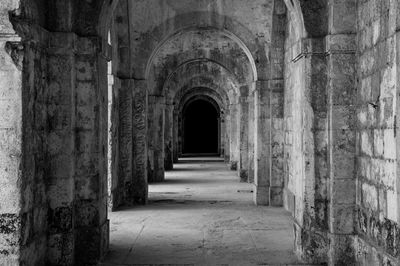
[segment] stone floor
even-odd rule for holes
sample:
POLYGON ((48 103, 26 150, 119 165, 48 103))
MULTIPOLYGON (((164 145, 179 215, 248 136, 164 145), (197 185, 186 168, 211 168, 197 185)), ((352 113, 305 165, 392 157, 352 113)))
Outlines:
POLYGON ((102 265, 161 265, 278 265, 299 265, 298 261, 292 252, 293 238, 291 216, 281 208, 256 207, 252 202, 251 185, 239 182, 235 172, 229 171, 227 166, 217 158, 203 158, 201 159, 183 159, 176 166, 175 170, 167 173, 165 183, 151 185, 149 189, 150 204, 146 206, 110 213, 111 234, 110 245, 110 252, 102 265))

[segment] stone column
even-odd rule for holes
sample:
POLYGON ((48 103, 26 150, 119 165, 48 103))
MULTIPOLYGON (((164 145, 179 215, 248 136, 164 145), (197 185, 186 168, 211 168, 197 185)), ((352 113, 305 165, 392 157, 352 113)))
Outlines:
POLYGON ((253 197, 255 205, 270 205, 270 197, 271 151, 271 136, 270 113, 269 90, 269 81, 257 81, 254 93, 254 136, 254 178, 253 197))
POLYGON ((129 192, 133 190, 132 178, 133 174, 133 100, 134 80, 130 79, 116 78, 115 79, 116 84, 114 88, 117 89, 115 103, 118 107, 117 114, 118 124, 117 137, 116 135, 118 146, 117 148, 118 152, 115 163, 118 172, 113 177, 115 186, 113 188, 114 210, 125 205, 131 205, 133 202, 129 192))
POLYGON ((246 180, 250 183, 254 183, 254 139, 255 133, 254 129, 255 125, 254 118, 255 120, 255 107, 254 96, 254 92, 253 90, 250 94, 249 99, 249 107, 248 128, 248 162, 247 166, 248 180, 246 180))
POLYGON ((329 263, 332 265, 348 264, 355 260, 355 254, 353 249, 352 238, 354 234, 354 218, 356 187, 355 178, 355 154, 356 150, 355 133, 355 106, 353 102, 353 93, 355 89, 355 64, 356 60, 355 51, 355 42, 356 36, 351 34, 343 34, 338 35, 328 35, 326 39, 328 59, 328 99, 330 109, 328 113, 329 140, 328 151, 329 168, 328 170, 330 183, 329 228, 330 246, 329 263))
POLYGON ((179 113, 178 115, 177 134, 177 139, 178 145, 177 143, 178 151, 178 157, 181 156, 182 156, 184 147, 184 140, 183 136, 184 132, 184 118, 182 114, 183 113, 179 113))
POLYGON ((219 145, 220 149, 219 153, 221 158, 224 158, 225 156, 225 146, 226 130, 225 119, 223 116, 223 114, 221 114, 221 116, 219 119, 219 145))
POLYGON ((356 119, 355 96, 356 87, 355 80, 356 46, 357 40, 356 31, 357 5, 356 0, 343 1, 337 0, 330 0, 328 5, 329 19, 329 34, 325 39, 327 59, 327 66, 328 84, 327 89, 329 110, 328 115, 328 168, 330 201, 329 206, 329 265, 348 265, 355 264, 355 253, 353 239, 355 225, 354 220, 356 197, 356 183, 355 162, 356 146, 355 123, 356 119))
POLYGON ((223 148, 221 144, 222 143, 221 138, 222 138, 221 125, 221 118, 219 117, 217 118, 218 128, 218 149, 217 151, 220 156, 222 156, 222 148, 223 148))
MULTIPOLYGON (((0 6, 0 15, 2 24, 0 28, 0 180, 0 265, 41 265, 45 264, 47 231, 47 211, 48 205, 46 201, 45 170, 47 161, 45 141, 48 133, 46 108, 47 102, 46 50, 47 40, 34 36, 33 25, 25 24, 23 36, 33 38, 29 40, 21 39, 16 33, 8 20, 9 16, 9 10, 18 10, 19 1, 5 1, 0 6)), ((59 207, 61 203, 52 205, 59 207)), ((71 206, 69 201, 66 205, 71 206)))
MULTIPOLYGON (((396 192, 394 197, 398 196, 397 197, 397 210, 394 210, 391 212, 396 213, 397 211, 397 221, 400 225, 400 178, 398 178, 400 175, 400 137, 396 137, 396 154, 397 162, 396 166, 397 170, 396 172, 397 180, 395 185, 396 187, 396 192)), ((396 84, 396 88, 395 88, 397 92, 400 92, 400 31, 398 31, 395 35, 397 47, 396 45, 396 75, 397 79, 396 84)), ((397 93, 396 102, 397 103, 395 120, 396 126, 396 131, 400 133, 400 93, 397 93)), ((400 26, 400 19, 399 19, 397 24, 399 28, 400 26)), ((400 7, 399 3, 397 7, 400 7)))
POLYGON ((148 182, 160 182, 164 181, 165 177, 164 158, 164 151, 165 147, 164 140, 164 124, 165 120, 164 116, 165 100, 163 96, 159 95, 149 95, 148 100, 149 107, 148 110, 148 126, 149 132, 148 147, 148 182))
POLYGON ((270 206, 283 206, 284 169, 284 119, 283 115, 284 103, 284 84, 282 79, 275 78, 269 81, 269 87, 270 91, 269 95, 270 109, 270 116, 271 118, 270 123, 271 137, 270 141, 271 145, 271 163, 270 186, 270 206))
POLYGON ((110 184, 108 188, 109 192, 109 209, 114 210, 118 209, 119 206, 123 205, 124 198, 122 193, 123 181, 124 180, 119 178, 120 138, 119 139, 120 121, 119 113, 120 107, 120 98, 119 96, 121 88, 121 81, 118 77, 113 77, 112 93, 108 95, 113 98, 108 100, 111 101, 111 105, 109 117, 110 138, 109 143, 109 154, 111 151, 111 156, 109 164, 110 166, 108 179, 110 184))
MULTIPOLYGON (((72 111, 76 111, 74 132, 75 146, 74 157, 75 161, 74 182, 74 211, 72 220, 75 226, 74 239, 75 243, 74 254, 76 264, 90 264, 95 263, 104 256, 108 248, 109 224, 107 217, 107 204, 108 200, 107 187, 107 166, 108 106, 107 57, 108 47, 101 46, 101 40, 97 37, 80 37, 73 35, 75 39, 74 43, 75 47, 74 67, 75 91, 73 95, 76 106, 72 111)), ((60 42, 64 42, 64 35, 55 34, 60 42)), ((49 198, 59 198, 55 195, 49 198)))
POLYGON ((231 118, 229 112, 229 110, 226 110, 225 116, 224 118, 225 124, 224 122, 225 133, 223 137, 224 145, 224 159, 225 163, 229 163, 230 161, 230 156, 231 152, 230 148, 230 144, 231 134, 230 136, 231 128, 231 118))
POLYGON ((174 133, 174 114, 173 116, 174 105, 171 103, 167 103, 165 107, 165 126, 164 130, 165 146, 165 170, 172 170, 173 166, 174 154, 173 155, 174 149, 173 135, 174 133))
POLYGON ((174 109, 173 112, 173 139, 173 161, 174 163, 178 163, 179 157, 179 115, 177 111, 177 110, 174 109))
POLYGON ((249 128, 248 130, 249 122, 248 124, 249 116, 249 86, 242 86, 240 89, 241 94, 239 98, 239 123, 240 127, 239 136, 239 156, 238 173, 241 182, 248 182, 248 138, 249 128))
MULTIPOLYGON (((48 152, 48 178, 47 199, 49 205, 48 216, 47 260, 50 265, 69 265, 74 264, 75 250, 75 229, 80 226, 75 224, 74 218, 76 210, 74 205, 75 199, 75 176, 78 169, 76 155, 79 146, 83 146, 85 142, 83 136, 79 135, 81 144, 76 144, 76 138, 77 114, 75 111, 78 107, 75 99, 76 93, 76 69, 75 48, 76 36, 71 33, 52 33, 49 38, 48 59, 48 87, 50 98, 48 106, 48 119, 50 124, 49 135, 47 142, 48 152)), ((85 150, 81 148, 79 151, 85 150)))
POLYGON ((131 191, 134 204, 146 204, 148 199, 148 177, 147 168, 148 148, 147 144, 148 136, 147 120, 148 110, 147 95, 146 91, 147 87, 145 80, 134 80, 133 97, 133 144, 133 158, 132 183, 133 191, 131 191))
POLYGON ((118 180, 113 182, 117 186, 113 188, 113 198, 117 199, 120 206, 129 206, 139 204, 146 204, 148 196, 147 171, 147 102, 145 81, 141 80, 115 78, 116 84, 120 84, 119 88, 118 97, 115 102, 118 106, 118 133, 117 137, 118 149, 118 154, 115 158, 117 167, 117 174, 112 177, 118 180))
POLYGON ((230 166, 231 170, 237 170, 238 168, 239 156, 239 132, 240 132, 239 128, 240 126, 239 105, 236 101, 236 103, 232 103, 230 106, 230 159, 230 166))

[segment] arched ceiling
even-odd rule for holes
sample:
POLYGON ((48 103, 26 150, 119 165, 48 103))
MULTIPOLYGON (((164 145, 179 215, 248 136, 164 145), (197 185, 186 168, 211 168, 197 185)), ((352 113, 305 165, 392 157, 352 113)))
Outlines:
POLYGON ((129 25, 129 32, 118 34, 114 38, 115 42, 121 42, 125 44, 118 47, 124 54, 130 58, 125 60, 136 63, 129 65, 119 65, 118 72, 125 77, 133 77, 137 79, 145 79, 150 66, 161 50, 172 44, 178 35, 180 39, 182 34, 194 36, 192 32, 211 32, 215 33, 219 32, 218 37, 221 42, 230 42, 234 46, 240 47, 251 63, 255 79, 259 76, 264 77, 268 76, 268 47, 271 42, 272 14, 274 9, 273 0, 252 0, 200 1, 196 0, 174 1, 156 0, 142 1, 120 0, 114 20, 116 29, 129 25), (130 51, 126 52, 125 43, 129 43, 130 51), (183 9, 180 4, 189 7, 183 9))
POLYGON ((194 87, 203 87, 212 88, 219 92, 224 97, 232 103, 234 100, 235 96, 239 95, 239 86, 235 76, 231 73, 223 66, 215 62, 204 60, 195 60, 182 65, 173 72, 167 79, 163 88, 163 93, 166 97, 167 101, 171 101, 176 98, 176 94, 184 89, 190 89, 194 87))
POLYGON ((252 82, 256 79, 251 62, 242 48, 234 41, 220 32, 213 30, 195 30, 176 35, 163 45, 153 59, 149 68, 149 72, 146 77, 150 85, 150 88, 156 88, 160 89, 172 73, 185 70, 185 75, 179 75, 182 77, 196 73, 202 73, 206 74, 207 71, 219 71, 222 67, 226 70, 220 73, 228 74, 235 79, 240 84, 248 84, 252 82), (212 65, 220 65, 216 68, 209 67, 212 65), (190 68, 193 73, 188 72, 190 68), (210 64, 205 64, 208 60, 210 64))

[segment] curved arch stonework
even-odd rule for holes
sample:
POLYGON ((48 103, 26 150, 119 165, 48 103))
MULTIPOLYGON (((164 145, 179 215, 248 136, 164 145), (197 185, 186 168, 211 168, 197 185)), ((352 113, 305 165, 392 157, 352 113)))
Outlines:
MULTIPOLYGON (((268 70, 267 65, 264 45, 258 43, 265 43, 256 41, 257 37, 252 31, 243 26, 243 24, 228 16, 225 16, 211 11, 207 12, 197 12, 186 12, 166 19, 160 23, 159 21, 150 21, 148 25, 144 26, 148 28, 148 32, 130 43, 132 50, 132 59, 137 63, 129 71, 131 75, 138 79, 145 79, 148 67, 154 56, 157 52, 167 41, 175 36, 187 31, 196 30, 215 30, 228 37, 234 42, 238 44, 245 53, 252 64, 252 69, 257 72, 256 76, 263 77, 268 70)), ((130 10, 133 17, 136 11, 130 10)))
MULTIPOLYGON (((222 39, 222 37, 229 39, 232 43, 236 45, 243 54, 246 59, 244 64, 240 64, 239 67, 243 67, 249 64, 248 68, 252 70, 251 77, 251 81, 257 80, 258 76, 256 64, 252 54, 248 48, 239 37, 230 32, 225 29, 220 29, 212 27, 200 27, 200 31, 198 27, 187 27, 179 30, 161 42, 151 55, 146 66, 145 74, 145 78, 148 79, 152 70, 152 66, 157 57, 159 57, 161 53, 165 46, 170 42, 174 42, 175 39, 185 39, 185 34, 197 33, 201 39, 201 42, 207 42, 205 36, 210 35, 215 35, 217 38, 222 39)), ((233 63, 230 64, 228 58, 224 60, 222 59, 224 55, 220 56, 207 55, 207 54, 202 55, 192 49, 191 52, 197 55, 192 59, 201 58, 208 58, 212 60, 219 60, 223 62, 228 62, 228 66, 229 65, 233 66, 230 68, 233 68, 235 64, 233 63)), ((192 35, 187 37, 193 41, 192 35)), ((184 59, 183 62, 189 59, 184 59)), ((236 58, 240 56, 237 54, 236 58)), ((218 43, 222 43, 219 40, 218 43)), ((181 55, 182 51, 179 52, 181 55)))
POLYGON ((181 71, 185 71, 190 75, 190 69, 181 69, 184 68, 191 68, 193 72, 213 71, 208 69, 202 69, 202 66, 207 66, 207 61, 211 63, 218 64, 226 70, 224 70, 231 78, 233 75, 239 84, 248 84, 254 81, 257 75, 254 71, 250 61, 240 46, 225 37, 218 31, 211 31, 205 30, 199 31, 194 31, 184 32, 170 42, 166 42, 157 55, 149 64, 148 73, 146 73, 146 79, 148 83, 150 95, 159 95, 163 94, 160 90, 164 87, 169 78, 176 76, 181 71), (210 43, 219 45, 216 46, 210 46, 210 43), (190 47, 196 47, 194 50, 190 47), (219 47, 228 47, 223 49, 219 47), (198 67, 195 63, 198 62, 198 67))
POLYGON ((224 91, 223 95, 229 98, 230 102, 234 101, 233 97, 239 95, 238 82, 233 74, 222 65, 212 61, 202 59, 201 61, 191 61, 184 64, 173 72, 168 78, 164 84, 163 89, 163 93, 166 97, 167 102, 174 100, 176 93, 184 87, 188 88, 199 87, 210 87, 218 89, 220 91, 224 91))
POLYGON ((179 112, 183 114, 189 105, 195 101, 199 100, 203 100, 209 102, 215 109, 218 114, 218 118, 220 118, 221 114, 223 114, 223 110, 221 104, 221 103, 217 97, 211 93, 212 94, 209 94, 202 92, 202 88, 198 88, 196 92, 188 94, 188 95, 183 98, 179 108, 178 107, 179 112))
POLYGON ((174 109, 178 111, 182 110, 183 106, 189 98, 196 96, 202 96, 200 95, 206 96, 213 99, 218 105, 219 107, 219 111, 224 112, 222 113, 229 112, 228 106, 229 108, 229 102, 225 101, 227 100, 221 92, 211 87, 212 88, 206 87, 182 87, 181 89, 176 95, 173 102, 175 107, 174 109))

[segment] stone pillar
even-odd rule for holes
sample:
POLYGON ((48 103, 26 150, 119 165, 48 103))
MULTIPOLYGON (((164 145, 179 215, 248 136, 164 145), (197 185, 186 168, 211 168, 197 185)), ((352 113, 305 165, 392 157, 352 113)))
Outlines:
POLYGON ((283 115, 284 103, 284 84, 282 79, 275 78, 269 81, 269 87, 270 91, 269 95, 270 109, 270 116, 271 118, 270 123, 271 137, 270 141, 271 145, 271 151, 270 155, 271 161, 270 188, 270 206, 283 206, 284 169, 284 119, 283 115))
POLYGON ((220 156, 221 155, 222 147, 221 142, 222 144, 221 139, 222 134, 221 131, 221 118, 219 117, 217 118, 218 128, 218 148, 217 152, 220 156))
POLYGON ((253 191, 254 203, 257 205, 270 205, 270 185, 271 163, 271 142, 270 140, 271 136, 269 90, 269 81, 257 81, 254 93, 254 136, 254 186, 253 191))
POLYGON ((110 110, 109 119, 110 136, 109 143, 109 153, 111 153, 109 175, 108 179, 110 184, 108 188, 109 192, 109 209, 115 210, 121 205, 123 205, 123 195, 122 190, 120 193, 121 187, 123 184, 122 179, 119 178, 119 173, 120 141, 119 134, 120 126, 119 109, 120 99, 119 95, 121 88, 121 82, 118 77, 113 77, 112 93, 108 95, 113 98, 108 100, 112 102, 110 110))
POLYGON ((173 139, 174 129, 174 114, 173 116, 174 105, 170 103, 167 103, 165 107, 165 126, 164 130, 165 146, 165 170, 171 170, 173 169, 174 151, 174 143, 173 139))
POLYGON ((356 119, 355 96, 356 86, 355 82, 356 44, 356 37, 357 0, 350 0, 345 2, 338 0, 330 0, 328 5, 329 21, 329 35, 325 38, 327 61, 328 84, 327 88, 329 109, 328 114, 328 127, 329 131, 328 150, 328 166, 330 203, 329 204, 329 265, 350 265, 355 264, 354 235, 354 220, 356 197, 356 185, 355 160, 356 148, 355 123, 356 119))
POLYGON ((238 173, 241 182, 248 182, 248 138, 249 128, 248 130, 249 122, 248 124, 249 116, 249 86, 242 86, 240 89, 241 94, 239 98, 239 123, 240 127, 239 132, 239 156, 238 173))
POLYGON ((218 143, 219 150, 219 154, 221 158, 224 158, 225 150, 225 134, 226 136, 225 129, 225 123, 221 113, 221 117, 218 119, 219 129, 219 145, 218 143))
MULTIPOLYGON (((100 46, 101 42, 98 37, 80 37, 73 35, 75 39, 75 60, 74 64, 75 70, 75 88, 74 99, 76 106, 72 111, 76 111, 74 133, 75 145, 74 157, 75 161, 74 182, 74 211, 73 216, 75 244, 74 250, 75 264, 91 264, 95 263, 104 256, 108 248, 109 224, 107 217, 107 204, 108 200, 107 187, 107 161, 108 115, 108 102, 107 59, 106 54, 109 48, 100 46)), ((55 34, 60 42, 64 42, 64 35, 55 34)), ((49 198, 58 198, 57 194, 49 198)))
POLYGON ((112 183, 116 185, 113 188, 113 197, 118 204, 114 208, 121 206, 129 206, 139 204, 146 204, 148 196, 147 169, 147 103, 145 82, 142 80, 115 78, 116 83, 115 88, 120 90, 115 101, 118 106, 118 133, 116 142, 118 143, 118 155, 114 157, 117 168, 117 173, 113 178, 118 179, 112 183), (117 84, 121 84, 118 89, 117 84))
POLYGON ((131 191, 134 204, 146 204, 148 199, 148 185, 147 160, 148 156, 147 154, 148 150, 147 143, 148 137, 147 118, 148 112, 147 105, 148 107, 146 90, 147 88, 145 80, 134 80, 133 97, 133 155, 132 186, 134 191, 131 191))
POLYGON ((165 177, 164 160, 164 151, 165 147, 164 140, 164 123, 165 121, 164 116, 165 100, 163 96, 155 95, 150 95, 148 98, 148 102, 149 106, 148 111, 148 126, 149 132, 148 147, 148 182, 160 182, 164 181, 165 177))
POLYGON ((177 132, 177 137, 178 157, 182 156, 184 147, 184 140, 183 136, 184 132, 184 118, 181 112, 176 116, 178 117, 177 132))
POLYGON ((224 135, 222 136, 224 143, 224 159, 225 163, 229 163, 230 161, 230 141, 231 137, 230 133, 231 129, 231 120, 229 112, 229 110, 226 110, 226 111, 224 119, 224 135))
POLYGON ((48 214, 47 263, 50 265, 71 265, 75 263, 75 245, 77 241, 75 239, 75 229, 81 225, 75 225, 74 219, 76 210, 74 205, 75 199, 75 179, 76 171, 83 168, 83 166, 77 166, 76 153, 80 154, 79 151, 84 151, 83 145, 85 144, 84 137, 76 131, 77 121, 77 117, 79 110, 75 99, 77 87, 76 82, 77 75, 76 70, 75 48, 76 36, 71 33, 52 33, 49 39, 48 60, 48 87, 49 93, 48 116, 50 130, 47 142, 48 150, 48 178, 47 199, 49 206, 48 214), (79 144, 76 143, 76 133, 79 138, 79 144), (78 150, 79 146, 83 147, 78 150))
MULTIPOLYGON (((396 91, 400 92, 400 31, 399 31, 395 33, 396 43, 396 75, 397 79, 396 84, 396 91)), ((395 198, 397 195, 397 210, 394 210, 391 212, 396 213, 397 211, 397 221, 400 225, 400 178, 397 178, 396 184, 396 191, 395 198)), ((396 115, 395 117, 396 121, 393 121, 397 124, 395 126, 397 132, 400 132, 400 93, 398 93, 397 93, 396 102, 397 105, 396 110, 396 115)), ((400 137, 396 137, 396 147, 397 149, 396 154, 397 162, 396 169, 397 167, 396 176, 399 177, 400 175, 400 137)), ((400 27, 400 18, 397 23, 398 27, 400 27)), ((397 6, 400 7, 399 3, 397 6)))
POLYGON ((255 125, 254 121, 255 117, 255 108, 254 95, 254 91, 252 91, 249 97, 249 107, 248 128, 248 165, 247 163, 248 180, 246 180, 250 183, 254 183, 254 139, 255 133, 254 129, 255 125))
POLYGON ((239 154, 239 135, 240 129, 239 131, 240 123, 239 108, 239 104, 237 103, 232 103, 230 106, 230 159, 230 166, 231 170, 238 170, 239 154))
POLYGON ((328 99, 330 109, 328 113, 329 141, 328 150, 330 190, 329 221, 329 234, 330 242, 329 264, 333 265, 352 264, 355 260, 355 255, 353 247, 354 224, 355 198, 356 193, 355 172, 355 154, 356 150, 355 139, 355 106, 353 102, 353 93, 355 89, 355 35, 347 34, 341 35, 329 35, 326 39, 328 60, 328 99))
POLYGON ((179 115, 177 111, 177 110, 174 109, 173 112, 173 152, 173 161, 174 163, 178 163, 179 157, 179 115))
MULTIPOLYGON (((32 264, 41 265, 45 264, 46 246, 46 237, 47 209, 45 179, 46 145, 42 142, 47 138, 46 91, 46 52, 44 48, 45 40, 23 40, 17 35, 8 20, 9 16, 8 11, 18 9, 19 1, 2 2, 0 9, 1 24, 0 33, 0 183, 0 265, 28 265, 32 264)), ((26 29, 32 30, 28 24, 26 29)))
POLYGON ((112 197, 114 200, 114 210, 115 210, 124 205, 131 205, 133 202, 129 192, 134 190, 132 182, 133 172, 133 100, 134 80, 130 79, 124 79, 116 77, 114 89, 118 91, 114 94, 118 97, 114 100, 117 107, 118 128, 115 142, 119 144, 117 148, 118 153, 115 159, 115 163, 117 171, 113 177, 115 186, 112 189, 112 197))

